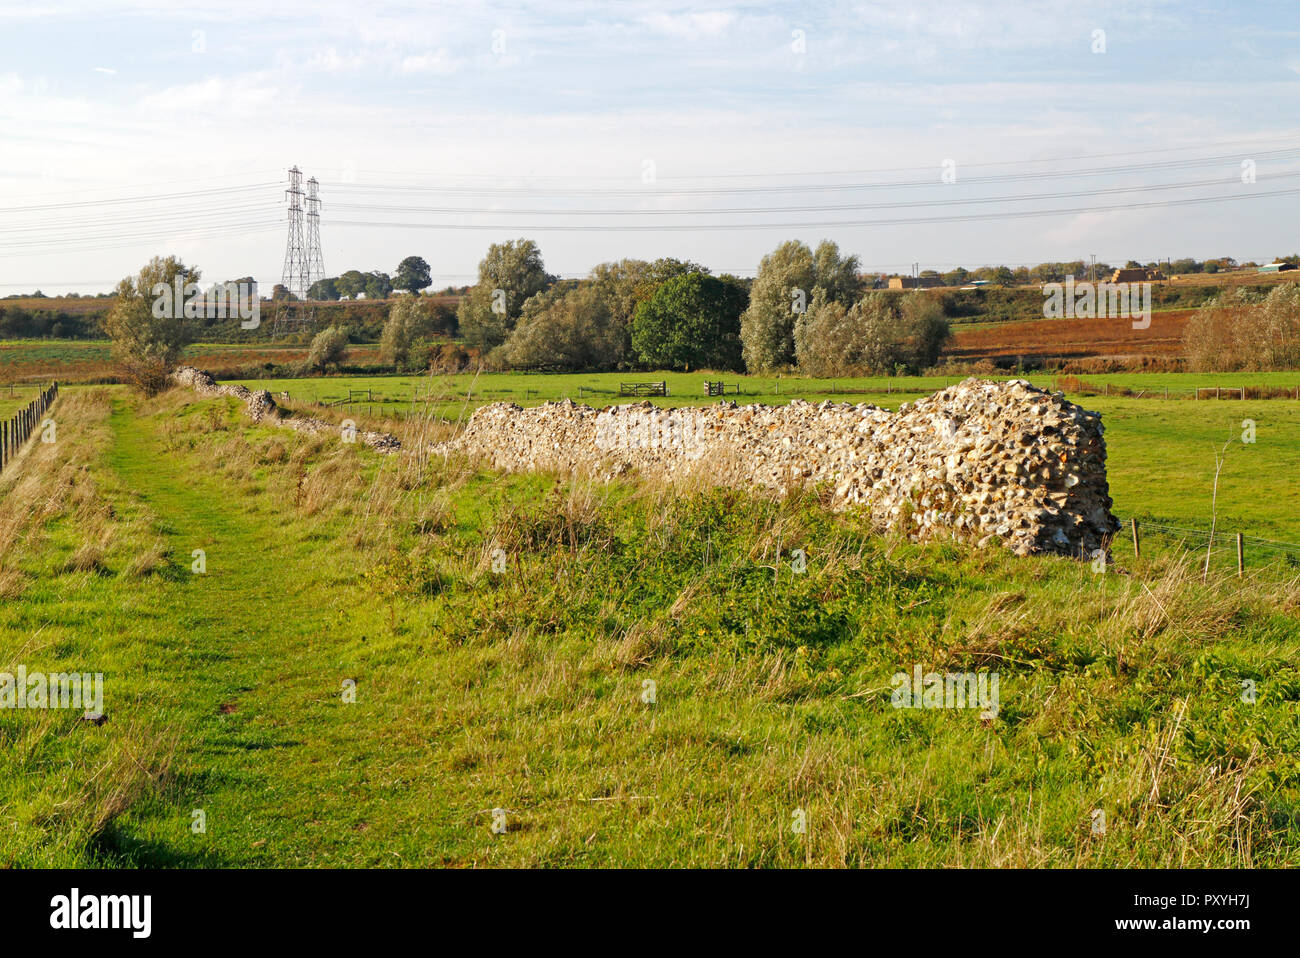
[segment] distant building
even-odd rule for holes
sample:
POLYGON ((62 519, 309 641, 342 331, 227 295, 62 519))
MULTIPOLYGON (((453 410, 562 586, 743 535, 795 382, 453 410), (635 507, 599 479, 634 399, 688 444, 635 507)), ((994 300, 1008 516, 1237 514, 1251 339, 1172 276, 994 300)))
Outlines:
POLYGON ((1121 268, 1115 269, 1110 278, 1110 283, 1121 283, 1155 281, 1164 280, 1166 276, 1157 269, 1141 267, 1134 268, 1121 268))
POLYGON ((942 277, 894 277, 889 280, 889 288, 898 290, 942 287, 944 283, 942 277))
POLYGON ((1274 262, 1265 265, 1258 268, 1258 273, 1263 274, 1272 274, 1296 270, 1298 268, 1296 264, 1284 262, 1274 262))

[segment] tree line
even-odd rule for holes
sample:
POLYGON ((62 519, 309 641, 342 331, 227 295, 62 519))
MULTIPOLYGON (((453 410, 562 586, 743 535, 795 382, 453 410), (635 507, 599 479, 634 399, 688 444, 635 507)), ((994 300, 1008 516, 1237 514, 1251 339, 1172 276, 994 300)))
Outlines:
POLYGON ((763 258, 752 281, 727 274, 716 276, 700 264, 669 258, 648 261, 628 259, 600 264, 583 280, 561 280, 546 271, 540 249, 531 239, 492 244, 479 266, 477 281, 460 303, 457 322, 467 345, 477 348, 487 368, 613 369, 632 368, 766 372, 789 369, 825 376, 861 372, 919 371, 933 364, 950 332, 941 306, 925 293, 898 295, 875 291, 860 275, 857 256, 842 256, 836 244, 825 240, 814 249, 798 240, 785 242, 763 258))
MULTIPOLYGON (((392 275, 378 270, 364 272, 356 269, 349 270, 335 277, 324 278, 312 284, 307 291, 307 298, 312 300, 335 301, 342 299, 356 299, 363 295, 369 300, 389 298, 395 290, 416 295, 433 285, 429 264, 420 256, 414 255, 403 258, 392 275)), ((271 299, 291 298, 288 289, 277 283, 271 299)))

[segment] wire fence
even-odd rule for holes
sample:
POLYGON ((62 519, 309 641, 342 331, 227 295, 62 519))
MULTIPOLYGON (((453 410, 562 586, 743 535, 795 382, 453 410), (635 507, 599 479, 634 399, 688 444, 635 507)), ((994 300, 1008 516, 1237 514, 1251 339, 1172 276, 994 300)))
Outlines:
MULTIPOLYGON (((1219 527, 1212 531, 1207 527, 1171 524, 1140 516, 1131 516, 1121 519, 1124 528, 1115 536, 1116 541, 1136 538, 1139 542, 1148 535, 1155 535, 1165 544, 1204 554, 1208 551, 1212 561, 1223 561, 1225 556, 1238 564, 1240 570, 1253 559, 1263 558, 1265 562, 1279 561, 1290 567, 1300 567, 1300 543, 1271 539, 1239 533, 1219 527)), ((1140 546, 1130 541, 1135 551, 1140 555, 1140 546)))
POLYGON ((0 422, 0 471, 4 470, 19 452, 31 435, 40 427, 44 413, 49 409, 57 398, 59 389, 58 383, 54 382, 51 386, 40 391, 35 399, 19 410, 10 418, 0 422))

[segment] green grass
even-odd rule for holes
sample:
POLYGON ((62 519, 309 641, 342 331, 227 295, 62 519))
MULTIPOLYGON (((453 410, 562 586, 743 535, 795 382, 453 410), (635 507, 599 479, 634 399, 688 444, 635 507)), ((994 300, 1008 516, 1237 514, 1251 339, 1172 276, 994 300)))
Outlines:
MULTIPOLYGON (((1143 516, 1167 524, 1209 528, 1216 452, 1234 437, 1220 479, 1218 513, 1222 531, 1300 543, 1300 512, 1279 505, 1293 497, 1300 461, 1300 404, 1285 400, 1198 402, 1112 396, 1085 396, 1073 400, 1104 414, 1112 494, 1119 514, 1143 516), (1246 418, 1256 421, 1256 443, 1249 445, 1240 442, 1246 418)), ((350 415, 376 419, 433 414, 451 421, 462 419, 483 403, 508 400, 525 406, 566 398, 596 406, 641 400, 618 396, 619 382, 665 380, 671 396, 651 400, 660 406, 701 405, 720 401, 701 396, 705 374, 607 374, 575 375, 488 374, 429 377, 333 377, 243 382, 250 387, 290 393, 290 405, 345 400, 351 391, 371 390, 371 398, 360 397, 346 409, 350 415)), ((958 381, 957 377, 881 377, 838 380, 707 375, 741 385, 741 394, 728 400, 781 404, 798 397, 809 401, 870 402, 889 409, 958 381)), ((1088 382, 1110 381, 1116 388, 1185 390, 1216 381, 1276 385, 1300 383, 1300 373, 1218 375, 1144 374, 1085 377, 1088 382)), ((1052 377, 1031 377, 1040 387, 1051 388, 1052 377)))
MULTIPOLYGON (((565 399, 597 405, 640 400, 619 396, 620 382, 667 382, 669 398, 655 397, 654 402, 669 405, 701 404, 716 401, 703 395, 703 380, 719 380, 739 386, 739 395, 725 397, 740 402, 784 403, 796 397, 812 401, 878 402, 888 397, 924 395, 961 381, 961 376, 858 377, 830 379, 754 376, 731 373, 676 373, 648 372, 549 374, 497 373, 488 374, 359 376, 242 380, 244 386, 287 392, 302 402, 330 402, 346 398, 350 390, 372 390, 374 401, 395 414, 425 410, 432 404, 440 415, 455 419, 468 400, 471 409, 481 402, 510 401, 525 405, 565 399)), ((1168 388, 1172 395, 1189 395, 1198 387, 1262 386, 1295 388, 1300 385, 1300 372, 1273 373, 1120 373, 1081 376, 1086 383, 1154 392, 1168 388)), ((1003 379, 1024 378, 1043 388, 1055 388, 1058 376, 1038 374, 1008 374, 981 378, 1003 379)))
POLYGON ((60 443, 35 447, 0 489, 0 668, 104 671, 108 722, 98 727, 61 712, 0 712, 0 861, 23 865, 457 865, 807 865, 1293 866, 1300 861, 1300 603, 1293 584, 1268 572, 1201 583, 1169 552, 1100 575, 1071 560, 907 543, 870 533, 855 515, 827 513, 812 494, 783 503, 737 493, 498 476, 454 460, 429 463, 246 423, 233 403, 174 395, 143 405, 121 390, 86 390, 60 400, 60 443), (971 711, 892 709, 889 677, 916 664, 939 671, 998 670, 1002 711, 990 722, 971 711), (192 550, 206 551, 207 573, 190 572, 192 550), (792 571, 791 549, 806 550, 807 571, 792 571), (1089 830, 1096 808, 1108 817, 1104 836, 1089 830), (1241 680, 1257 682, 1256 703, 1242 701, 1241 680), (806 835, 790 830, 796 808, 807 813, 806 835), (206 812, 206 833, 191 831, 194 809, 206 812), (356 703, 344 703, 343 681, 356 681, 356 703), (505 810, 505 833, 491 831, 496 808, 505 810))
POLYGON ((0 389, 0 419, 7 420, 31 403, 38 396, 40 391, 38 387, 30 386, 16 386, 11 389, 7 388, 0 389))

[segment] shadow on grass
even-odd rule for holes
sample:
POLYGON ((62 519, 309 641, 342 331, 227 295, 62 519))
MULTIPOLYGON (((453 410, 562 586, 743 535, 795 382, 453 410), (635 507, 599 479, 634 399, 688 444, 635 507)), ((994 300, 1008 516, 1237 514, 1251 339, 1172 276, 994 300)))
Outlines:
POLYGON ((201 850, 185 850, 166 843, 136 837, 126 828, 111 822, 100 834, 90 848, 97 864, 107 868, 213 868, 230 867, 230 862, 209 847, 201 850))

